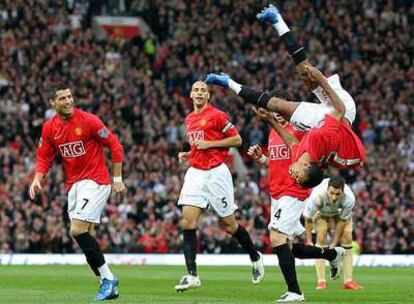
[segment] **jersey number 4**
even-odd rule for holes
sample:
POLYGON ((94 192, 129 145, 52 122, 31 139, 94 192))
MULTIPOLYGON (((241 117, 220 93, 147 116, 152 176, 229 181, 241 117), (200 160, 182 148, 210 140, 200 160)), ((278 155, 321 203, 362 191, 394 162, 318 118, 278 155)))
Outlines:
POLYGON ((275 212, 274 216, 278 221, 281 215, 281 209, 279 209, 275 212))

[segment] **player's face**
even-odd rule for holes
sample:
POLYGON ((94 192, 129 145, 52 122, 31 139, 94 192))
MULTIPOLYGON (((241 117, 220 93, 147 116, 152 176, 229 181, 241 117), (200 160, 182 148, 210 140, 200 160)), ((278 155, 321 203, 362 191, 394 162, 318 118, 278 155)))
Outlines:
POLYGON ((292 164, 289 168, 289 173, 291 177, 295 179, 298 184, 301 184, 306 181, 307 177, 308 167, 310 166, 309 162, 304 161, 303 158, 299 158, 299 160, 292 164))
POLYGON ((198 81, 197 82, 193 84, 190 96, 193 102, 194 108, 196 110, 201 110, 205 107, 206 107, 210 97, 210 95, 208 87, 204 82, 198 81))
POLYGON ((330 202, 330 203, 335 204, 341 197, 343 193, 342 189, 338 189, 331 186, 329 186, 327 192, 328 198, 330 202))
POLYGON ((63 118, 67 118, 72 116, 73 115, 73 111, 74 101, 70 89, 64 89, 66 90, 61 90, 57 91, 55 99, 51 99, 50 101, 51 105, 58 115, 62 116, 63 118))

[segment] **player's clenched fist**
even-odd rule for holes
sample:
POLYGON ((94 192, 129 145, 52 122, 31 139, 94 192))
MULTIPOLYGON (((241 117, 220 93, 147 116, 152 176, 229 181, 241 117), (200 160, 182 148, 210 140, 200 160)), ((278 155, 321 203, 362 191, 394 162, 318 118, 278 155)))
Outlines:
POLYGON ((274 117, 272 113, 262 108, 252 107, 252 109, 255 115, 259 120, 266 121, 270 121, 275 118, 274 117))
POLYGON ((178 158, 180 163, 188 162, 189 161, 190 153, 191 152, 179 152, 178 154, 178 158))
POLYGON ((196 140, 194 143, 194 144, 197 148, 197 149, 201 150, 205 150, 210 148, 209 142, 204 140, 196 140))
POLYGON ((310 81, 315 82, 319 84, 321 84, 325 82, 327 82, 326 77, 322 74, 320 70, 310 65, 306 65, 304 68, 305 72, 307 75, 307 77, 310 81))
POLYGON ((258 145, 254 145, 250 147, 249 148, 247 154, 251 157, 256 160, 259 160, 262 155, 262 151, 260 146, 258 145))

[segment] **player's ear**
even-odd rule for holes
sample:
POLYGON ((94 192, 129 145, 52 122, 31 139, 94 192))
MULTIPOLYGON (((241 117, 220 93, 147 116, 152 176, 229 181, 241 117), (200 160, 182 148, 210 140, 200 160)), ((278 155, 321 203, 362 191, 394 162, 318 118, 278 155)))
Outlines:
POLYGON ((50 98, 49 101, 50 105, 53 107, 55 104, 55 100, 50 98))

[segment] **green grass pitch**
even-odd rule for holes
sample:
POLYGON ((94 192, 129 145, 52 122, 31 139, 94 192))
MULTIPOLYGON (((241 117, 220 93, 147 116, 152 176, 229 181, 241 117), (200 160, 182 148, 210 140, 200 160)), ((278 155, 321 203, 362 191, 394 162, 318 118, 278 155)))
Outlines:
MULTIPOLYGON (((212 303, 273 303, 286 289, 279 270, 276 266, 266 268, 266 277, 260 285, 253 285, 250 281, 250 267, 199 267, 199 273, 202 280, 201 288, 181 293, 176 293, 173 288, 184 273, 184 267, 166 266, 112 266, 113 271, 120 277, 120 298, 109 303, 189 303, 193 304, 212 303)), ((18 303, 90 303, 98 288, 98 280, 92 276, 88 266, 0 266, 0 302, 9 304, 18 303)), ((348 291, 342 290, 342 281, 328 281, 328 289, 324 291, 315 291, 315 271, 313 267, 298 267, 298 274, 299 281, 307 303, 414 303, 414 268, 358 268, 354 269, 355 277, 365 288, 359 291, 348 291)))

